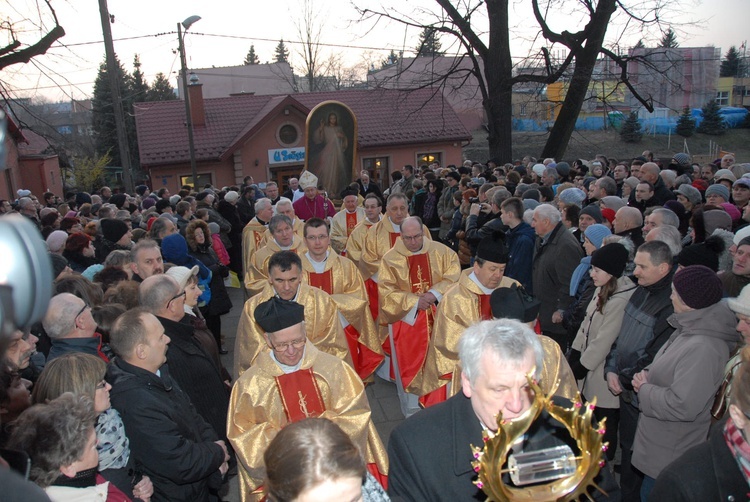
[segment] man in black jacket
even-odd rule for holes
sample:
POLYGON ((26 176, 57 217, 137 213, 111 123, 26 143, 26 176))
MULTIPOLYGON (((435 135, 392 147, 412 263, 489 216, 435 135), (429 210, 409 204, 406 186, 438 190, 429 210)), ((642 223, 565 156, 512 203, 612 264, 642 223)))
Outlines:
POLYGON ((229 404, 229 390, 222 378, 221 370, 203 349, 198 341, 193 337, 194 329, 184 310, 185 294, 175 279, 165 273, 147 278, 139 287, 139 303, 157 317, 171 341, 167 355, 167 359, 172 377, 189 397, 196 410, 212 427, 220 439, 226 440, 226 432, 227 412, 229 404))
POLYGON ((640 501, 640 487, 643 476, 631 466, 632 451, 639 414, 637 395, 632 386, 632 377, 651 363, 659 350, 669 338, 674 329, 667 321, 674 311, 671 299, 671 287, 673 271, 671 250, 665 242, 651 241, 640 246, 635 257, 635 276, 638 280, 638 286, 626 306, 620 332, 607 357, 604 370, 610 391, 620 397, 620 412, 619 435, 622 452, 620 481, 623 493, 623 501, 640 501))
MULTIPOLYGON (((537 335, 526 325, 516 320, 500 319, 480 322, 466 330, 459 343, 459 354, 462 370, 461 381, 462 391, 446 401, 417 413, 398 426, 391 434, 388 446, 389 465, 389 494, 394 501, 400 500, 433 502, 450 501, 486 500, 486 495, 472 483, 478 478, 472 467, 473 454, 470 446, 483 446, 482 431, 484 427, 496 433, 498 427, 496 417, 500 412, 504 420, 512 420, 522 415, 530 408, 534 396, 528 385, 526 375, 534 372, 536 379, 540 378, 543 361, 543 350, 537 335)), ((543 413, 527 430, 522 443, 513 447, 513 452, 530 452, 549 447, 575 443, 562 425, 543 413)), ((617 484, 606 466, 594 480, 608 495, 592 494, 595 500, 619 500, 617 484)))
POLYGON ((227 470, 229 457, 224 441, 220 441, 213 429, 195 410, 188 397, 171 377, 166 362, 167 347, 170 340, 156 317, 141 309, 133 309, 120 316, 113 326, 110 343, 118 358, 108 367, 106 379, 112 386, 110 393, 112 406, 120 413, 130 441, 131 456, 154 484, 153 502, 184 501, 208 501, 211 490, 219 490, 221 479, 227 470))

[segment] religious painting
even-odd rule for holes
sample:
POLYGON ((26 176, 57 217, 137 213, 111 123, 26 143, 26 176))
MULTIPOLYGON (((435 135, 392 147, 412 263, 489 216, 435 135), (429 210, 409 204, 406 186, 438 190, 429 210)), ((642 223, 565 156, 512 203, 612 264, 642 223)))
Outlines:
POLYGON ((306 145, 305 168, 315 174, 330 198, 339 198, 341 191, 356 179, 354 162, 356 157, 357 139, 357 120, 351 109, 346 105, 337 101, 325 101, 316 106, 308 115, 306 122, 306 145))

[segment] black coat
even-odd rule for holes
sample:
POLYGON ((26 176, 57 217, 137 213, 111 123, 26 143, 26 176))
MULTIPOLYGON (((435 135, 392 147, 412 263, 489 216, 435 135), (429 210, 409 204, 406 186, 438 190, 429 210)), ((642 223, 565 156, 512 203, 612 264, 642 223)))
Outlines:
POLYGON ((213 429, 196 411, 188 397, 171 377, 166 363, 160 369, 160 376, 132 365, 117 357, 108 367, 106 379, 112 386, 110 394, 111 404, 120 414, 130 442, 131 455, 144 473, 150 477, 155 488, 151 501, 172 501, 201 502, 209 500, 209 488, 218 489, 221 484, 221 476, 218 470, 224 460, 223 450, 214 442, 219 439, 213 429))
POLYGON ((208 315, 222 315, 228 313, 231 309, 233 305, 224 284, 224 279, 228 274, 228 268, 224 266, 219 262, 218 258, 213 250, 209 245, 198 245, 195 250, 189 248, 189 254, 204 264, 212 272, 212 276, 210 285, 211 293, 211 300, 207 307, 208 315))
POLYGON ((723 427, 714 427, 707 441, 695 446, 670 464, 661 472, 648 499, 663 502, 743 501, 750 499, 750 489, 723 437, 723 427))
POLYGON ((226 431, 227 415, 229 404, 229 394, 220 369, 203 349, 200 344, 194 337, 194 329, 190 319, 183 318, 179 323, 162 317, 157 317, 165 329, 165 333, 171 340, 167 354, 167 363, 172 377, 189 397, 196 410, 213 428, 219 438, 226 440, 226 431))
MULTIPOLYGON (((388 445, 389 469, 388 492, 393 501, 424 502, 486 500, 487 496, 471 482, 478 478, 472 467, 473 454, 470 445, 479 446, 483 444, 481 425, 472 408, 470 399, 459 393, 446 401, 419 412, 402 423, 392 431, 388 445)), ((523 448, 530 451, 573 442, 562 425, 552 423, 548 416, 544 415, 529 429, 523 448)), ((619 489, 608 469, 604 467, 596 479, 597 484, 611 495, 607 498, 598 493, 593 496, 597 500, 619 500, 619 489)))

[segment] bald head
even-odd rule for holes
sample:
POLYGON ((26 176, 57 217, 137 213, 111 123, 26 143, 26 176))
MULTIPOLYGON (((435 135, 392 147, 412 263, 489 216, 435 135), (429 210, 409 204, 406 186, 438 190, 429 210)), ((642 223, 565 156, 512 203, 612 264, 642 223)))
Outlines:
POLYGON ((42 323, 46 333, 51 339, 76 338, 86 338, 94 336, 96 328, 96 324, 86 303, 80 298, 70 293, 61 293, 51 298, 42 323))
POLYGON ((175 298, 180 292, 180 287, 176 280, 170 276, 165 274, 160 274, 149 277, 142 282, 139 287, 139 302, 142 307, 149 312, 155 315, 168 318, 177 321, 181 319, 184 315, 183 307, 184 303, 184 297, 175 298))
POLYGON ((421 220, 417 217, 407 217, 401 225, 401 238, 406 248, 413 253, 420 251, 422 249, 424 241, 424 234, 421 220))
POLYGON ((643 225, 643 218, 639 210, 635 208, 627 206, 624 206, 617 211, 615 218, 614 227, 615 233, 621 233, 625 231, 640 227, 643 225))
POLYGON ((650 182, 652 184, 656 184, 659 177, 660 170, 658 164, 651 162, 647 162, 642 165, 640 170, 641 176, 641 180, 650 182))

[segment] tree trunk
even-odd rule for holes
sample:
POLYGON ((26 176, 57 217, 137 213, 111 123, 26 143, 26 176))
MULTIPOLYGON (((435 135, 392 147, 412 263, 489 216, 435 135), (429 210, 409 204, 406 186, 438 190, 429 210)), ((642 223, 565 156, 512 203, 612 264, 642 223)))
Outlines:
POLYGON ((542 158, 552 157, 558 160, 562 160, 575 127, 576 121, 588 92, 589 85, 611 16, 616 11, 616 0, 601 0, 589 23, 590 32, 585 46, 575 59, 575 67, 566 96, 541 155, 542 158))
POLYGON ((488 122, 488 138, 490 157, 497 159, 499 163, 512 162, 512 62, 509 44, 509 31, 508 0, 499 0, 486 2, 490 29, 488 50, 484 62, 484 77, 486 82, 487 94, 483 102, 488 122))

